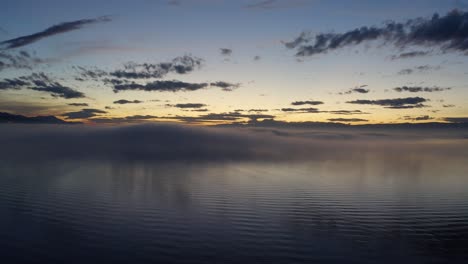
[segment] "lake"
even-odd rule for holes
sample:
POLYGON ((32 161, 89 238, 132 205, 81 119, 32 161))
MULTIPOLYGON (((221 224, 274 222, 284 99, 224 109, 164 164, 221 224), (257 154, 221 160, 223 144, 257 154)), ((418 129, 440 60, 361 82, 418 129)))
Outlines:
POLYGON ((181 263, 463 263, 468 259, 468 166, 465 159, 406 156, 386 156, 369 154, 364 158, 292 162, 182 162, 62 161, 14 163, 0 162, 0 239, 3 263, 181 263))

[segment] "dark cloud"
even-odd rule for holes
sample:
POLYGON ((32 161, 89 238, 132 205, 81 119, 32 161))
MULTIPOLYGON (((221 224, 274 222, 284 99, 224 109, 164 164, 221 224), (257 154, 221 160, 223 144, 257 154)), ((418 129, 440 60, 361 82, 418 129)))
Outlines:
POLYGON ((310 34, 305 32, 302 32, 299 36, 290 42, 283 42, 283 43, 287 48, 292 49, 293 49, 301 45, 301 44, 309 42, 310 38, 310 34))
POLYGON ((209 83, 190 83, 174 80, 169 81, 158 81, 150 82, 144 85, 136 83, 135 82, 118 84, 114 85, 114 92, 129 90, 153 91, 166 92, 190 91, 194 91, 210 87, 211 86, 218 87, 225 91, 231 91, 236 88, 240 86, 240 84, 234 84, 222 81, 209 83))
POLYGON ((431 53, 428 51, 412 51, 410 52, 404 52, 397 55, 394 55, 390 58, 393 60, 399 59, 403 59, 419 57, 425 56, 431 53))
POLYGON ((157 116, 149 115, 133 115, 131 116, 122 117, 106 118, 91 118, 87 120, 91 121, 95 123, 106 124, 112 124, 133 123, 139 123, 146 122, 153 119, 158 118, 157 116))
POLYGON ((396 109, 418 108, 426 106, 421 103, 427 102, 427 99, 419 97, 409 97, 407 98, 386 99, 374 100, 360 100, 348 101, 347 103, 353 104, 374 105, 384 106, 385 108, 396 109))
POLYGON ((254 56, 253 60, 256 61, 262 60, 261 59, 261 57, 257 55, 258 56, 254 56))
POLYGON ((455 123, 468 123, 468 117, 447 117, 442 119, 445 121, 455 123))
POLYGON ((342 92, 338 93, 342 95, 345 94, 359 93, 363 94, 371 92, 369 91, 371 90, 364 88, 368 86, 369 85, 361 85, 361 86, 349 89, 348 91, 344 92, 340 93, 342 92))
POLYGON ((66 22, 52 26, 44 30, 37 33, 8 40, 0 42, 0 47, 3 47, 3 49, 7 49, 16 48, 30 44, 38 41, 44 38, 63 33, 80 29, 84 26, 98 23, 111 21, 109 17, 100 17, 93 19, 84 19, 70 22, 66 22))
POLYGON ((161 78, 165 76, 170 73, 185 74, 192 72, 197 69, 201 68, 204 61, 200 58, 188 55, 184 55, 186 56, 176 57, 172 61, 155 64, 151 63, 140 63, 130 62, 125 64, 123 69, 110 72, 109 75, 117 78, 136 79, 161 78))
POLYGON ((177 120, 179 121, 199 123, 202 122, 230 121, 243 121, 247 120, 252 122, 261 119, 270 119, 276 117, 272 115, 258 114, 243 114, 239 112, 229 112, 227 113, 211 113, 203 115, 197 116, 186 116, 164 117, 167 119, 177 120))
POLYGON ((74 106, 90 106, 86 103, 70 103, 67 105, 74 106))
POLYGON ((99 114, 107 113, 107 112, 102 110, 96 109, 87 108, 79 111, 74 112, 70 112, 62 114, 61 116, 65 116, 68 119, 83 119, 93 117, 98 115, 99 114))
POLYGON ((361 93, 368 93, 369 91, 369 89, 359 88, 355 88, 351 89, 352 92, 361 93))
POLYGON ((416 66, 412 68, 408 68, 400 70, 397 74, 400 75, 407 75, 412 74, 416 72, 423 72, 433 70, 438 70, 442 68, 439 66, 422 65, 420 66, 416 66))
POLYGON ((363 112, 360 110, 334 110, 332 111, 327 111, 327 113, 329 113, 339 115, 350 115, 365 114, 369 114, 371 113, 363 112))
POLYGON ((210 86, 214 86, 217 87, 222 88, 223 91, 231 91, 241 86, 240 85, 239 83, 232 83, 221 81, 217 81, 219 82, 214 82, 210 83, 210 86))
POLYGON ((450 90, 452 89, 448 87, 447 88, 439 87, 422 87, 416 86, 412 87, 406 86, 400 86, 402 87, 397 87, 393 88, 394 91, 399 92, 410 92, 414 93, 419 92, 438 92, 450 90))
POLYGON ((28 117, 21 115, 16 115, 8 113, 2 112, 0 112, 0 123, 11 123, 32 124, 79 124, 79 122, 68 122, 60 119, 54 116, 40 116, 28 117))
POLYGON ((183 103, 185 104, 180 104, 170 105, 170 104, 167 106, 171 106, 173 107, 185 109, 190 108, 202 108, 207 106, 206 104, 196 103, 183 103))
POLYGON ((226 48, 220 48, 220 51, 221 55, 225 56, 229 56, 232 55, 233 52, 232 49, 226 48))
POLYGON ((67 99, 81 98, 85 98, 85 94, 68 87, 62 86, 60 84, 56 83, 56 85, 42 86, 33 87, 30 89, 38 91, 46 92, 50 93, 53 97, 59 97, 67 99))
POLYGON ((190 91, 194 91, 206 88, 210 85, 207 83, 190 83, 174 80, 170 81, 158 81, 150 82, 144 85, 135 83, 135 82, 124 84, 114 85, 114 92, 129 90, 154 91, 165 92, 190 91))
POLYGON ((328 121, 335 122, 365 122, 370 121, 366 119, 352 118, 330 118, 332 119, 328 119, 328 121))
POLYGON ((84 98, 85 94, 71 88, 64 86, 58 82, 52 79, 44 73, 33 73, 33 74, 12 79, 6 79, 0 82, 0 90, 11 89, 19 89, 26 88, 38 91, 46 92, 50 93, 54 97, 59 97, 67 99, 80 98, 84 98))
POLYGON ((319 113, 323 112, 321 111, 316 108, 281 108, 280 110, 284 112, 288 112, 305 113, 319 113))
POLYGON ((321 101, 307 100, 309 101, 296 101, 291 103, 291 105, 297 106, 304 105, 319 105, 324 103, 321 101))
POLYGON ((97 68, 98 67, 88 68, 90 69, 80 66, 74 66, 73 68, 79 71, 80 76, 76 78, 75 79, 79 81, 84 81, 90 79, 97 81, 100 78, 107 76, 109 74, 105 71, 97 68))
POLYGON ((298 38, 291 42, 285 43, 286 47, 296 49, 296 56, 301 57, 327 53, 334 50, 374 40, 382 40, 387 43, 391 43, 400 48, 404 48, 412 46, 431 47, 435 47, 440 48, 443 52, 456 51, 466 53, 468 49, 468 13, 458 10, 454 10, 443 16, 435 14, 430 18, 421 18, 411 19, 401 23, 390 21, 381 26, 366 26, 343 33, 321 33, 311 37, 303 33, 298 38))
POLYGON ((118 85, 128 83, 128 79, 149 79, 154 78, 158 79, 164 77, 170 73, 183 74, 187 74, 201 68, 203 64, 203 59, 189 55, 176 57, 169 62, 155 63, 144 63, 128 62, 123 65, 123 68, 108 72, 96 67, 87 68, 80 66, 75 66, 74 69, 78 71, 78 75, 75 79, 79 81, 84 81, 91 80, 95 81, 102 80, 105 84, 118 85))
POLYGON ((455 107, 455 105, 451 104, 444 104, 443 107, 446 108, 450 108, 455 107))
POLYGON ((16 78, 12 78, 14 79, 5 79, 1 81, 0 82, 0 90, 15 89, 15 90, 20 89, 29 84, 29 83, 23 80, 16 78))
POLYGON ((267 112, 270 110, 266 109, 249 109, 248 112, 267 112))
POLYGON ((0 54, 0 72, 5 69, 11 68, 12 69, 31 69, 38 64, 45 63, 45 60, 39 58, 25 51, 14 52, 10 51, 2 51, 0 54))
POLYGON ((115 101, 112 103, 117 104, 136 104, 143 103, 143 101, 137 100, 128 100, 122 99, 120 100, 115 101))
POLYGON ((430 120, 434 119, 434 118, 427 115, 423 115, 425 116, 419 116, 415 117, 409 116, 404 116, 403 118, 404 120, 415 121, 423 121, 430 120))
POLYGON ((198 112, 208 112, 209 110, 205 108, 200 108, 202 109, 195 109, 185 110, 183 111, 198 112))

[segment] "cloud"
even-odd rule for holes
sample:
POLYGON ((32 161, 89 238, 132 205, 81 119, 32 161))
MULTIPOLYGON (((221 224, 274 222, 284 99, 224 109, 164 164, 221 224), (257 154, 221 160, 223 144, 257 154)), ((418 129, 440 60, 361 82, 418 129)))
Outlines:
POLYGON ((38 64, 45 63, 46 61, 35 56, 25 51, 14 52, 12 51, 0 51, 0 72, 6 69, 31 69, 38 64))
POLYGON ((251 109, 247 110, 247 112, 267 112, 270 110, 266 109, 251 109))
POLYGON ((320 33, 314 36, 309 36, 303 32, 298 38, 290 42, 286 42, 285 46, 291 49, 296 49, 296 56, 301 57, 327 53, 334 50, 375 40, 381 40, 388 44, 392 44, 401 49, 417 46, 422 47, 436 47, 445 52, 449 52, 453 51, 465 53, 468 51, 468 13, 458 10, 454 10, 443 16, 435 14, 430 18, 421 18, 411 19, 401 23, 390 21, 381 26, 365 26, 348 31, 344 33, 320 33))
POLYGON ((63 33, 80 29, 85 26, 98 23, 107 22, 111 20, 109 17, 103 16, 105 17, 101 17, 93 19, 85 19, 74 21, 61 23, 50 27, 42 31, 33 34, 12 39, 0 42, 0 47, 3 47, 3 49, 9 49, 16 48, 34 43, 44 38, 63 33))
POLYGON ((231 91, 236 88, 240 87, 240 84, 235 84, 222 81, 215 82, 209 83, 190 83, 174 80, 168 81, 158 81, 150 82, 146 84, 140 84, 133 82, 129 83, 125 83, 115 84, 113 89, 115 93, 122 91, 131 90, 150 91, 169 92, 190 91, 194 91, 210 87, 218 87, 225 91, 231 91))
POLYGON ((416 72, 423 72, 433 70, 438 70, 442 68, 439 66, 422 65, 420 66, 416 66, 413 68, 408 68, 400 70, 397 74, 400 75, 407 75, 412 74, 416 72))
POLYGON ((185 104, 180 104, 170 105, 170 104, 167 106, 171 106, 173 107, 185 109, 190 108, 202 108, 207 106, 206 104, 196 103, 183 103, 185 104))
POLYGON ((146 122, 153 119, 158 118, 157 116, 149 115, 133 115, 131 116, 122 117, 106 118, 91 118, 87 120, 89 121, 101 124, 113 124, 132 123, 139 123, 146 122))
POLYGON ((281 108, 280 110, 284 112, 289 112, 306 113, 322 113, 316 108, 281 108))
POLYGON ((291 105, 297 106, 304 105, 319 105, 324 103, 321 101, 307 100, 309 101, 296 101, 291 103, 291 105))
POLYGON ((128 83, 127 79, 149 79, 154 78, 158 79, 164 77, 170 73, 183 74, 187 74, 201 68, 203 64, 203 59, 189 55, 185 55, 176 57, 169 62, 155 63, 144 63, 128 62, 123 65, 123 69, 119 69, 108 72, 96 67, 87 68, 80 66, 73 67, 80 74, 75 79, 79 81, 85 81, 90 80, 97 81, 101 79, 105 84, 117 84, 128 83))
POLYGON ((256 121, 259 119, 270 119, 276 117, 272 115, 258 114, 243 114, 239 112, 229 112, 227 113, 211 113, 203 115, 197 116, 183 116, 165 117, 165 119, 169 119, 187 122, 193 122, 198 123, 203 122, 226 121, 252 121, 250 122, 256 121))
POLYGON ((90 106, 86 103, 70 103, 67 105, 74 106, 90 106))
POLYGON ((327 113, 329 113, 339 115, 348 115, 365 114, 369 114, 371 113, 363 112, 360 110, 334 110, 332 111, 327 111, 327 113))
POLYGON ((31 89, 33 90, 45 92, 49 92, 53 97, 59 97, 67 99, 81 98, 85 98, 85 94, 68 87, 62 86, 60 84, 56 83, 56 84, 57 85, 32 87, 31 89))
POLYGON ((163 92, 191 91, 195 91, 201 89, 207 88, 210 85, 207 83, 190 83, 174 80, 169 81, 158 81, 150 82, 144 85, 135 83, 135 82, 124 84, 114 85, 114 92, 118 92, 128 90, 154 91, 163 92))
POLYGON ((332 119, 328 119, 328 121, 335 122, 365 122, 370 121, 366 119, 352 118, 330 118, 332 119))
POLYGON ((231 91, 241 86, 240 85, 239 83, 232 83, 221 81, 217 81, 219 82, 214 82, 210 83, 210 86, 214 86, 217 87, 222 88, 223 91, 231 91))
POLYGON ((425 116, 410 117, 412 116, 404 116, 403 118, 404 120, 415 121, 423 121, 430 120, 434 119, 434 118, 427 115, 423 115, 425 116))
POLYGON ((29 84, 29 83, 20 79, 16 78, 12 79, 5 79, 1 81, 0 82, 0 90, 14 89, 16 90, 20 89, 25 86, 29 84))
POLYGON ((86 108, 79 111, 74 112, 70 112, 62 114, 61 116, 65 116, 68 119, 83 119, 93 117, 98 115, 99 114, 107 113, 106 111, 95 109, 86 108))
POLYGON ((233 51, 232 49, 226 48, 220 48, 220 51, 221 55, 225 56, 229 56, 232 55, 233 51))
POLYGON ((394 60, 401 59, 405 59, 419 57, 426 56, 430 54, 430 52, 428 51, 413 51, 409 52, 404 52, 397 55, 395 55, 391 56, 391 59, 394 60))
POLYGON ((455 107, 455 105, 451 104, 444 104, 443 107, 446 108, 450 108, 455 107))
POLYGON ((76 78, 75 79, 79 81, 84 81, 89 79, 97 81, 98 79, 103 77, 108 76, 108 73, 106 71, 99 69, 96 67, 94 67, 90 69, 80 66, 73 66, 73 68, 79 71, 80 76, 76 78))
POLYGON ((468 117, 446 117, 442 119, 445 121, 455 123, 468 123, 468 117))
POLYGON ((18 89, 27 88, 33 90, 50 93, 54 97, 59 97, 67 99, 80 98, 84 98, 85 94, 71 88, 64 86, 58 82, 51 79, 50 77, 43 73, 33 73, 33 74, 12 79, 6 79, 0 82, 0 90, 11 89, 18 89))
POLYGON ((170 73, 185 74, 192 72, 197 69, 201 68, 203 63, 202 59, 194 56, 188 55, 175 57, 172 61, 154 64, 155 63, 141 63, 129 62, 124 65, 124 69, 116 70, 109 73, 109 75, 118 78, 137 79, 160 78, 165 76, 170 73))
POLYGON ((410 92, 414 93, 419 92, 438 92, 450 90, 452 89, 449 87, 446 88, 434 86, 435 87, 422 87, 416 86, 412 87, 406 86, 400 86, 402 87, 397 87, 393 88, 394 91, 399 92, 410 92))
POLYGON ((28 117, 21 115, 16 115, 8 113, 2 112, 0 112, 0 124, 3 123, 11 123, 32 124, 79 124, 79 122, 70 122, 62 120, 54 116, 40 116, 28 117))
POLYGON ((386 99, 374 100, 360 100, 348 101, 347 103, 353 104, 374 105, 384 106, 385 108, 396 109, 418 108, 426 106, 421 103, 427 102, 427 99, 419 97, 409 97, 407 98, 386 99))
POLYGON ((361 86, 349 89, 348 91, 344 92, 342 92, 338 93, 342 95, 345 94, 359 93, 363 94, 371 92, 369 91, 371 90, 367 89, 364 88, 368 86, 369 85, 361 85, 361 86))
POLYGON ((261 59, 261 57, 257 55, 258 56, 254 56, 253 60, 256 61, 260 61, 261 59))
POLYGON ((143 103, 143 101, 137 100, 132 100, 134 101, 122 99, 120 100, 115 101, 112 103, 117 104, 136 104, 143 103))

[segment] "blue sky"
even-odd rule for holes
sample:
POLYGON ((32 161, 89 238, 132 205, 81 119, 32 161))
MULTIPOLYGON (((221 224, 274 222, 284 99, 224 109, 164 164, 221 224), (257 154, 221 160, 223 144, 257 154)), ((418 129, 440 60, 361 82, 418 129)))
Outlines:
MULTIPOLYGON (((263 113, 284 121, 325 121, 337 117, 330 111, 345 110, 359 110, 369 114, 359 116, 362 123, 401 122, 426 116, 432 121, 442 121, 447 117, 464 117, 468 115, 467 92, 468 71, 464 69, 468 57, 459 51, 442 52, 438 46, 410 47, 400 48, 378 40, 348 46, 313 56, 296 57, 294 50, 285 47, 284 42, 293 41, 302 31, 314 36, 321 33, 341 33, 365 26, 380 26, 387 21, 403 22, 420 17, 428 19, 436 12, 443 16, 456 8, 464 13, 468 6, 466 1, 429 0, 421 1, 334 1, 305 0, 247 1, 196 0, 164 1, 145 0, 139 1, 9 1, 3 5, 0 18, 0 42, 39 32, 60 23, 107 16, 111 21, 83 26, 79 29, 47 37, 25 46, 1 51, 12 54, 23 50, 47 62, 28 69, 8 68, 0 70, 0 79, 15 78, 43 72, 64 86, 85 93, 85 98, 67 98, 26 88, 0 90, 0 111, 31 116, 48 114, 64 117, 65 113, 81 110, 68 104, 75 102, 88 104, 87 108, 105 111, 89 118, 118 118, 136 115, 151 115, 168 121, 170 116, 192 116, 233 112, 234 110, 265 109, 263 113), (158 64, 185 55, 193 56, 203 60, 203 66, 187 74, 170 73, 159 80, 175 80, 193 83, 207 83, 221 81, 239 85, 229 92, 211 88, 188 92, 130 91, 115 93, 110 86, 100 81, 75 81, 78 72, 75 67, 111 71, 121 68, 128 62, 158 64), (423 107, 390 109, 374 104, 352 104, 347 102, 359 100, 381 100, 422 96, 426 101, 423 107), (288 112, 280 109, 292 107, 291 102, 317 100, 324 103, 316 106, 304 105, 320 109, 312 113, 298 111, 288 112), (391 89, 404 86, 428 88, 441 87, 443 91, 419 94, 397 93, 391 89), (174 104, 200 103, 206 105, 206 113, 191 112, 174 106, 174 104), (400 53, 421 50, 430 51, 430 55, 404 59, 390 59, 400 53), (115 101, 121 99, 142 101, 136 104, 116 105, 115 101), (346 92, 361 86, 368 90, 366 94, 346 92), (220 48, 232 49, 231 55, 221 55, 220 48), (411 70, 411 74, 402 74, 406 68, 411 70)), ((136 81, 143 85, 156 79, 136 81)), ((244 112, 244 117, 236 121, 250 120, 244 112)))

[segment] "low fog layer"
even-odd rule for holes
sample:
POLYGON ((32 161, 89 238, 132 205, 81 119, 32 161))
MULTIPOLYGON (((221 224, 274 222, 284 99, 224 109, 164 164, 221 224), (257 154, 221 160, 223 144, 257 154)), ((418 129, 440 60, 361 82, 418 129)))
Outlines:
POLYGON ((102 127, 43 125, 0 125, 0 159, 7 160, 43 161, 53 159, 104 159, 166 161, 170 160, 185 161, 256 161, 279 160, 327 160, 356 158, 367 155, 451 156, 468 157, 468 130, 436 130, 432 131, 408 130, 386 130, 352 129, 322 130, 282 130, 263 128, 206 128, 161 124, 156 125, 141 125, 121 127, 102 127))

